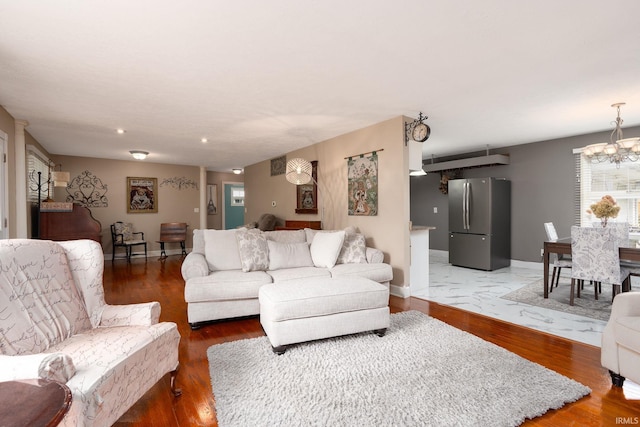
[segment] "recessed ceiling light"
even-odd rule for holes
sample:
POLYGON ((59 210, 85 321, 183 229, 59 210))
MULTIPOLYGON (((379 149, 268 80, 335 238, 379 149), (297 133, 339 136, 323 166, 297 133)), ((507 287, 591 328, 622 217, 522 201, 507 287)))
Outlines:
POLYGON ((126 131, 123 129, 119 128, 115 131, 119 134, 124 134, 126 131))
POLYGON ((208 139, 203 137, 202 139, 201 137, 201 142, 203 143, 207 143, 208 141, 208 139))
POLYGON ((130 153, 133 157, 134 159, 139 160, 143 160, 146 158, 149 153, 150 152, 138 150, 131 150, 130 153))

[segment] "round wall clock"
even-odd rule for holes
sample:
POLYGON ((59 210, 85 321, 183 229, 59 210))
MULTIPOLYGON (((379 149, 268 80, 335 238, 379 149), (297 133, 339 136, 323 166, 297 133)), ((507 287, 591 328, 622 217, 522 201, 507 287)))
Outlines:
POLYGON ((430 130, 429 126, 421 122, 414 126, 412 133, 412 137, 414 141, 420 142, 424 142, 425 141, 429 138, 430 134, 430 130))

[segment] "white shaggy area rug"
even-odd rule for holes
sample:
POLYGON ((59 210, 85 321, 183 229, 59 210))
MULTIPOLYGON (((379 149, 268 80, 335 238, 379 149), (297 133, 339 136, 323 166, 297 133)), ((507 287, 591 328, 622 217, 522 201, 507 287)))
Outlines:
POLYGON ((282 356, 274 355, 267 337, 241 340, 212 346, 208 350, 211 379, 219 426, 362 426, 513 426, 579 399, 592 391, 588 387, 470 334, 416 311, 410 311, 391 315, 391 326, 383 338, 366 333, 294 345, 282 356))

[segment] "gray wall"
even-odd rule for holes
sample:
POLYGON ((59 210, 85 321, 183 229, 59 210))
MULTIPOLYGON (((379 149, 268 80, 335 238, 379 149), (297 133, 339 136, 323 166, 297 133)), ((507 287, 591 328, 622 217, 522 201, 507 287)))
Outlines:
MULTIPOLYGON (((467 169, 462 172, 464 178, 483 177, 498 177, 512 180, 512 248, 512 259, 526 261, 541 262, 540 252, 545 238, 543 222, 554 222, 560 237, 569 236, 574 217, 575 175, 575 162, 572 150, 589 144, 609 141, 609 132, 597 133, 514 146, 492 151, 492 153, 510 154, 510 165, 467 169)), ((430 234, 430 248, 448 251, 448 198, 439 191, 440 173, 432 173, 421 177, 410 177, 411 219, 414 225, 429 225, 437 227, 430 234), (439 213, 432 213, 435 206, 439 213)), ((625 137, 640 136, 640 127, 625 129, 625 137)))

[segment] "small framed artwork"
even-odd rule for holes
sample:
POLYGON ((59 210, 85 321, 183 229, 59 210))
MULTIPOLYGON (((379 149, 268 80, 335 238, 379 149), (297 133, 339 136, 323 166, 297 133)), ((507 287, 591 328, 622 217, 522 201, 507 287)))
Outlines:
POLYGON ((127 186, 126 190, 127 198, 127 213, 158 213, 158 193, 157 178, 133 177, 127 177, 127 186))
POLYGON ((317 185, 317 161, 312 161, 312 175, 313 179, 309 183, 296 186, 297 196, 297 202, 295 212, 299 214, 318 214, 317 185))
POLYGON ((217 214, 217 184, 207 184, 207 215, 213 215, 217 214))
POLYGON ((285 174, 286 168, 286 156, 282 156, 277 158, 271 159, 271 176, 275 176, 285 174))

